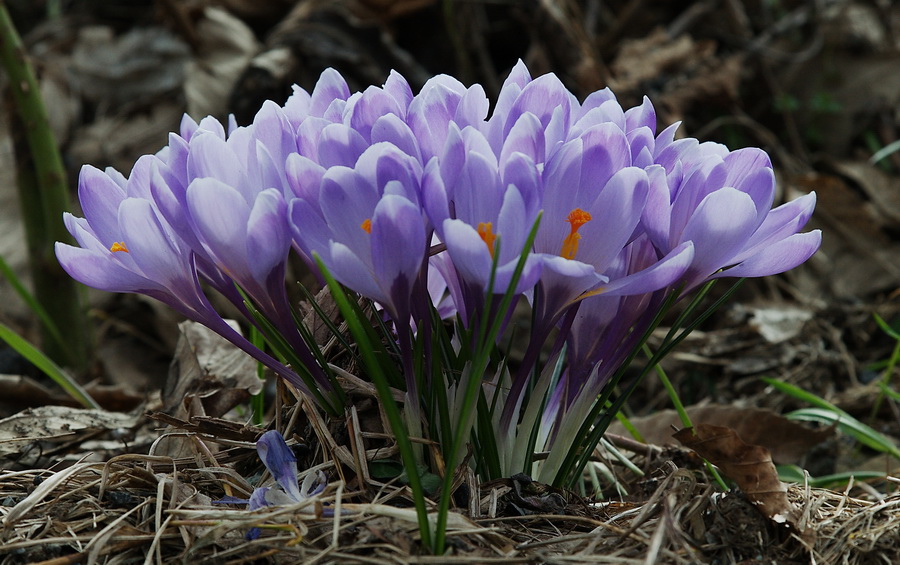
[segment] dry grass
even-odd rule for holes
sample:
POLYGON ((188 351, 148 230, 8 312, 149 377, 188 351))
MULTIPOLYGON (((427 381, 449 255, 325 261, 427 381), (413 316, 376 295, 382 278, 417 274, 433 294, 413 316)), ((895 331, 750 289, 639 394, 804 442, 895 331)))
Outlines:
POLYGON ((458 508, 449 521, 449 555, 434 557, 421 552, 415 514, 409 505, 406 487, 377 482, 363 468, 386 451, 364 447, 390 441, 359 430, 346 443, 360 447, 339 449, 325 423, 310 409, 291 411, 286 422, 304 423, 316 431, 318 464, 308 466, 308 472, 323 470, 336 479, 322 494, 293 506, 268 507, 251 513, 241 506, 214 502, 225 495, 247 497, 253 488, 244 475, 255 476, 260 469, 250 443, 215 437, 210 421, 199 431, 170 431, 166 439, 178 438, 193 446, 193 456, 123 455, 101 462, 81 461, 59 471, 37 469, 0 474, 0 563, 192 563, 451 563, 734 563, 748 560, 783 563, 888 563, 900 548, 900 494, 868 501, 843 493, 792 486, 788 493, 801 518, 802 532, 792 532, 764 518, 740 493, 720 493, 679 453, 648 450, 633 459, 652 472, 642 479, 625 478, 634 494, 623 501, 591 503, 569 494, 564 510, 543 514, 517 515, 508 503, 515 488, 512 479, 479 485, 471 475, 463 477, 470 492, 478 492, 465 510, 458 508), (246 533, 255 526, 262 529, 259 539, 246 540, 246 533), (353 453, 366 453, 365 461, 353 453))

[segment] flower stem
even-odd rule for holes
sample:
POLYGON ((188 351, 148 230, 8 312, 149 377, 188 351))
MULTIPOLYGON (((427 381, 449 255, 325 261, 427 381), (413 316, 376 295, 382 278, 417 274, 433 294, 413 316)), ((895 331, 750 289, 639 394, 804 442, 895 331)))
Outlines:
POLYGON ((67 344, 58 343, 45 325, 42 329, 42 347, 51 358, 78 371, 86 370, 88 364, 89 324, 81 305, 77 283, 65 274, 55 258, 54 245, 56 241, 71 241, 62 220, 63 213, 68 207, 69 197, 64 166, 49 124, 48 117, 34 72, 5 4, 0 1, 0 63, 8 76, 12 101, 10 113, 14 132, 14 143, 18 160, 18 182, 23 216, 25 220, 26 242, 37 301, 49 312, 56 326, 65 333, 67 344))

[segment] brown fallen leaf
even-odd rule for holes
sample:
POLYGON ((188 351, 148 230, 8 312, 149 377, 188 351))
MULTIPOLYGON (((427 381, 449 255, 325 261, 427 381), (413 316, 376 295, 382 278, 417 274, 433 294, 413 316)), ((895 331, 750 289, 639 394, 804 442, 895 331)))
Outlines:
POLYGON ((750 501, 768 518, 777 524, 786 524, 803 536, 803 529, 799 524, 799 513, 791 504, 788 498, 786 485, 779 480, 769 452, 766 448, 745 443, 733 429, 727 427, 701 424, 691 428, 685 428, 675 433, 674 437, 683 444, 714 465, 720 468, 725 475, 734 480, 750 501))
MULTIPOLYGON (((262 389, 262 381, 257 377, 255 360, 222 337, 196 322, 186 321, 179 324, 180 337, 162 396, 164 412, 177 417, 184 417, 188 414, 218 417, 262 389)), ((228 321, 238 331, 236 322, 228 321)))
MULTIPOLYGON (((739 407, 721 404, 709 404, 700 406, 689 406, 686 410, 692 422, 696 424, 723 426, 733 430, 745 441, 766 448, 774 461, 780 464, 801 464, 811 449, 834 435, 834 427, 814 429, 797 422, 792 421, 770 410, 752 407, 739 407)), ((646 443, 657 445, 671 444, 672 429, 680 426, 681 419, 674 410, 664 410, 645 417, 634 418, 630 421, 640 433, 646 443)), ((608 428, 611 433, 622 435, 628 434, 621 424, 615 423, 608 428)))

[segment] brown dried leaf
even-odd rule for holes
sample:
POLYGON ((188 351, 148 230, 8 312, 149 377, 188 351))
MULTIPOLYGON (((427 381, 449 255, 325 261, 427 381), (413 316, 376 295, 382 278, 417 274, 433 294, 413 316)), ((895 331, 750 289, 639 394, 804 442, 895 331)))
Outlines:
MULTIPOLYGON (((184 416, 186 400, 193 398, 202 399, 202 415, 220 416, 237 404, 261 390, 262 383, 256 374, 256 362, 248 355, 201 324, 188 321, 178 325, 182 335, 179 341, 163 394, 164 411, 177 416, 184 416)), ((195 413, 200 407, 194 406, 195 413)), ((240 329, 234 324, 235 329, 240 329)))
MULTIPOLYGON (((326 323, 311 306, 308 306, 303 321, 304 326, 310 329, 316 344, 323 347, 332 337, 332 332, 326 323)), ((327 286, 321 289, 315 296, 315 302, 321 310, 328 318, 331 324, 335 325, 339 325, 341 317, 340 311, 327 286)))
POLYGON ((152 100, 177 90, 185 79, 184 67, 190 55, 188 45, 164 28, 140 26, 117 36, 111 27, 94 26, 81 29, 72 53, 73 81, 84 97, 102 108, 113 110, 141 101, 152 100))
POLYGON ((195 117, 201 117, 206 115, 223 116, 227 113, 229 97, 236 82, 253 56, 260 51, 261 46, 249 26, 238 18, 221 9, 211 7, 204 10, 204 17, 198 22, 196 27, 199 40, 196 57, 188 63, 185 75, 184 88, 189 114, 195 117))
POLYGON ((724 474, 734 480, 747 497, 767 517, 780 524, 786 524, 799 531, 797 512, 790 503, 787 494, 787 486, 778 479, 777 472, 769 452, 765 447, 745 443, 732 428, 701 424, 691 428, 685 428, 675 433, 673 437, 722 470, 724 474))
POLYGON ((838 173, 851 180, 861 188, 873 205, 864 209, 880 224, 895 230, 900 228, 900 177, 888 175, 879 168, 867 162, 861 161, 840 161, 830 163, 838 173))
POLYGON ((788 178, 789 185, 803 193, 815 190, 817 197, 816 213, 808 228, 820 228, 830 236, 824 238, 821 250, 814 258, 814 264, 818 268, 816 286, 828 285, 830 292, 839 297, 858 297, 896 288, 896 282, 900 277, 900 247, 889 234, 879 228, 879 221, 863 198, 839 176, 817 173, 788 178))
POLYGON ((42 406, 32 409, 28 409, 6 418, 0 420, 0 455, 4 456, 19 453, 35 442, 59 443, 72 441, 82 436, 95 435, 99 431, 104 431, 134 428, 140 421, 143 416, 125 414, 101 410, 74 408, 62 406, 42 406))
MULTIPOLYGON (((707 405, 687 407, 687 413, 695 425, 708 425, 723 426, 732 429, 745 441, 768 449, 774 461, 784 464, 799 464, 812 447, 831 437, 834 433, 833 427, 815 430, 796 422, 791 421, 769 410, 754 408, 741 408, 730 405, 711 404, 707 405)), ((650 444, 663 445, 671 442, 671 430, 680 426, 680 419, 674 410, 665 410, 646 417, 632 419, 631 423, 636 427, 645 441, 650 444)), ((608 430, 612 433, 621 435, 626 432, 620 424, 614 423, 608 430)))
POLYGON ((624 41, 617 57, 611 66, 612 74, 609 84, 620 98, 639 100, 647 88, 647 84, 665 79, 665 88, 654 100, 657 111, 665 110, 668 119, 678 119, 690 113, 690 109, 699 104, 727 104, 737 99, 744 62, 743 54, 722 57, 718 55, 716 43, 710 40, 696 40, 686 35, 672 37, 664 30, 658 29, 642 39, 624 41))

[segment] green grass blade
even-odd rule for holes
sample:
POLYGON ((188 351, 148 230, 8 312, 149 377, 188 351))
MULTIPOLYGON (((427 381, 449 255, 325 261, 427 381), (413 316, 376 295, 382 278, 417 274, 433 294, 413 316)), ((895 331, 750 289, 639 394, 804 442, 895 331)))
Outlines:
POLYGON ((42 371, 61 387, 74 399, 87 408, 102 409, 90 395, 75 381, 47 356, 7 326, 0 322, 0 338, 21 355, 42 371))
POLYGON ((313 256, 315 260, 358 348, 364 366, 381 400, 382 407, 395 437, 407 476, 415 507, 421 538, 424 545, 434 550, 432 530, 429 522, 424 490, 420 477, 415 453, 406 428, 406 422, 393 396, 389 379, 384 370, 376 352, 377 347, 370 341, 371 337, 370 331, 357 315, 358 307, 349 300, 345 292, 330 273, 317 254, 313 256))
POLYGON ((808 481, 809 486, 813 488, 835 488, 846 485, 851 480, 855 481, 873 479, 884 479, 885 474, 881 472, 871 471, 849 471, 807 478, 803 469, 796 465, 776 465, 779 480, 790 483, 804 484, 808 481))
POLYGON ((818 422, 830 425, 837 425, 840 430, 867 446, 878 451, 891 454, 895 458, 900 459, 900 452, 892 440, 881 434, 831 403, 813 394, 793 385, 769 378, 763 378, 763 381, 781 392, 799 400, 812 404, 815 408, 797 410, 786 415, 789 419, 818 422))
MULTIPOLYGON (((42 306, 27 289, 2 257, 0 257, 0 273, 9 283, 13 289, 27 306, 40 320, 46 330, 52 337, 59 347, 64 350, 69 350, 68 344, 63 338, 58 328, 53 320, 42 306)), ((69 355, 74 355, 71 351, 69 355)))
POLYGON ((888 335, 893 339, 900 341, 900 333, 892 327, 881 317, 877 313, 873 313, 873 317, 880 328, 888 335))
POLYGON ((888 453, 900 461, 900 452, 893 441, 839 409, 837 412, 828 409, 818 408, 806 408, 791 412, 785 415, 788 419, 815 422, 830 425, 836 425, 844 433, 852 437, 861 443, 880 452, 888 453))

